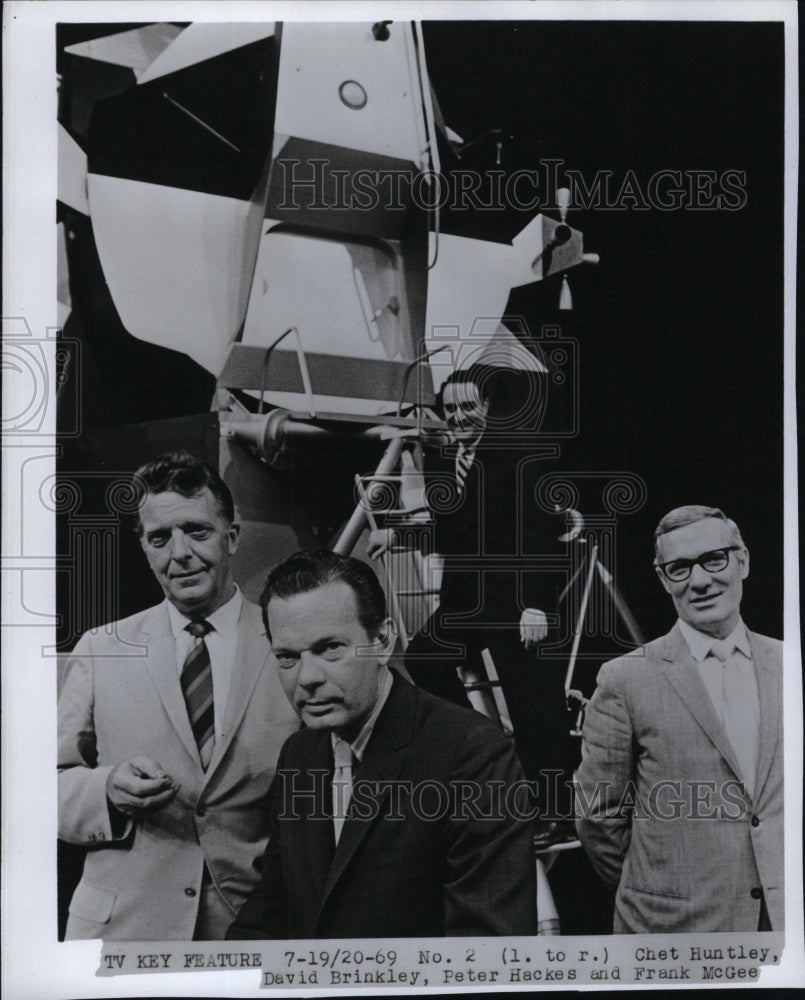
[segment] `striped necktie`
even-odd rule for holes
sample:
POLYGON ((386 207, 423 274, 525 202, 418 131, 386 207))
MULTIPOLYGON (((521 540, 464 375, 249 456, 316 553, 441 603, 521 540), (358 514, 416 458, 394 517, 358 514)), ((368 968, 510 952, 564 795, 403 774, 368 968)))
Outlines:
POLYGON ((214 712, 212 671, 209 653, 204 638, 214 628, 207 620, 191 621, 185 628, 195 640, 186 657, 183 667, 180 680, 191 726, 198 747, 203 769, 207 769, 212 756, 214 745, 214 712))
POLYGON ((462 493, 468 473, 473 464, 475 452, 473 448, 467 448, 464 443, 460 443, 456 453, 456 477, 458 492, 462 493))

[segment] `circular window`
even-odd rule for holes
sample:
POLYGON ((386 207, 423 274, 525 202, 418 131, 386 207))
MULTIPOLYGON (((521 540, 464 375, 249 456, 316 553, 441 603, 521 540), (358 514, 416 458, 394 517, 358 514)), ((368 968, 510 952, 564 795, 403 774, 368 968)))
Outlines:
POLYGON ((351 109, 356 110, 360 110, 367 104, 368 100, 367 93, 361 84, 353 80, 346 80, 339 86, 339 96, 342 102, 351 109))

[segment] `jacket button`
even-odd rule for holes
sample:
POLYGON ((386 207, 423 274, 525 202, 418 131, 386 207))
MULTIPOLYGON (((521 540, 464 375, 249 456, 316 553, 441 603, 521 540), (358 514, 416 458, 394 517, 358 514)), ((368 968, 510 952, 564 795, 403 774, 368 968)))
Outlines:
MULTIPOLYGON (((191 897, 195 897, 197 893, 195 889, 191 887, 187 887, 184 891, 186 896, 191 897)), ((754 892, 756 890, 753 890, 753 894, 754 892)))
POLYGON ((758 900, 762 898, 763 894, 761 888, 757 887, 752 887, 750 894, 753 899, 758 900))
POLYGON ((200 805, 196 810, 196 815, 200 817, 204 817, 206 815, 207 811, 206 807, 200 805))
POLYGON ((753 815, 751 819, 751 824, 754 828, 755 827, 759 826, 760 822, 760 821, 758 817, 759 816, 753 815))

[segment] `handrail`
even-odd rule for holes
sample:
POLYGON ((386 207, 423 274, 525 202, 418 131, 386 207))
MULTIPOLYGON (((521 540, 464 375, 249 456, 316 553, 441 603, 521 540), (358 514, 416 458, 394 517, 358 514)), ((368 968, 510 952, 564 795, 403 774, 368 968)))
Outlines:
POLYGON ((309 402, 308 411, 311 418, 316 417, 316 413, 312 385, 300 334, 296 326, 291 326, 270 344, 265 350, 261 374, 260 396, 257 414, 262 415, 264 411, 264 404, 265 384, 269 361, 276 346, 290 334, 295 332, 297 344, 296 352, 305 393, 309 402))

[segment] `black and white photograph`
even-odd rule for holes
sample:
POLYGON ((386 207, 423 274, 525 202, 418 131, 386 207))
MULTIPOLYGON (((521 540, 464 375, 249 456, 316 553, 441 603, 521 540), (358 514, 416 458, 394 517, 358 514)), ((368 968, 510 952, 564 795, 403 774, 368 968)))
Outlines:
POLYGON ((280 994, 642 985, 796 986, 805 971, 801 868, 802 748, 794 379, 797 157, 797 11, 794 3, 469 4, 284 4, 17 2, 4 9, 4 83, 3 578, 5 990, 14 997, 280 994))

